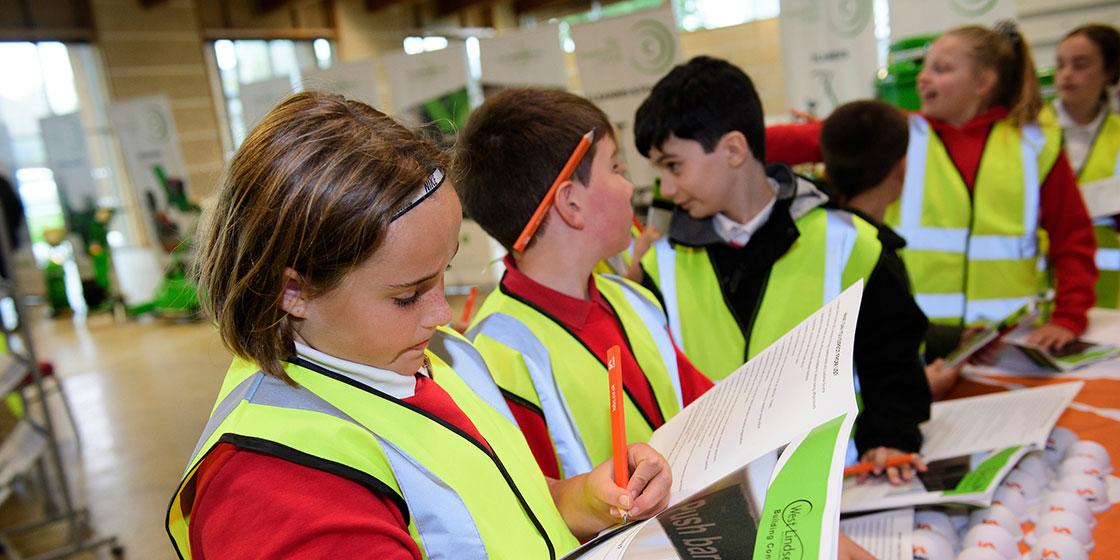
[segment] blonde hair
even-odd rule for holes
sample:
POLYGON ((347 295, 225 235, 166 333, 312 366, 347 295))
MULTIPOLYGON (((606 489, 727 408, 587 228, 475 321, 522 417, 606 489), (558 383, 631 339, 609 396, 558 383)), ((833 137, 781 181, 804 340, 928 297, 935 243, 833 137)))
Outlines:
POLYGON ((230 163, 214 205, 200 229, 195 274, 205 307, 218 326, 224 344, 236 355, 253 361, 266 373, 291 383, 280 362, 295 355, 291 320, 282 307, 286 267, 296 271, 306 297, 321 295, 337 285, 342 278, 376 251, 396 213, 407 207, 434 170, 443 167, 443 156, 435 147, 385 115, 360 102, 325 93, 302 92, 280 101, 247 136, 230 163))
POLYGON ((1036 121, 1043 104, 1039 83, 1029 46, 1018 31, 1014 23, 1005 21, 998 24, 995 29, 972 25, 955 28, 944 34, 960 38, 968 42, 970 58, 978 67, 995 70, 997 77, 996 85, 989 100, 990 105, 1001 105, 1008 108, 1010 120, 1018 127, 1036 121))

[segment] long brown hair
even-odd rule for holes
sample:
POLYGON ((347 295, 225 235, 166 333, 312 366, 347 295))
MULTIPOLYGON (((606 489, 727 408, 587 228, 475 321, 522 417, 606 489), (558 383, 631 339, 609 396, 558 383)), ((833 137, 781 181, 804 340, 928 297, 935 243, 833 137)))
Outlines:
POLYGON ((989 105, 1001 105, 1008 108, 1011 121, 1018 127, 1036 121, 1043 104, 1039 83, 1029 46, 1013 22, 1002 22, 994 29, 972 25, 954 28, 945 34, 961 38, 967 42, 971 59, 977 67, 995 70, 998 81, 989 100, 989 105))
POLYGON ((290 382, 280 361, 295 355, 291 320, 281 306, 286 267, 297 272, 306 297, 321 295, 337 285, 345 275, 372 255, 384 238, 394 213, 405 207, 435 169, 443 166, 442 156, 436 148, 380 112, 360 102, 325 93, 305 92, 289 96, 272 109, 245 139, 230 163, 213 209, 207 215, 200 230, 195 273, 206 308, 217 324, 224 344, 235 354, 255 362, 264 372, 290 382))

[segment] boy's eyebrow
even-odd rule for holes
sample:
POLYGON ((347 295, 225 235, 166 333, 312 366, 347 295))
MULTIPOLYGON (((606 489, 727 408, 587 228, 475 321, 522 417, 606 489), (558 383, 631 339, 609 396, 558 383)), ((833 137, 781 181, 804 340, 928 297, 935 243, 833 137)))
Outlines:
POLYGON ((654 162, 655 164, 659 164, 663 162, 666 158, 672 157, 672 154, 662 152, 662 154, 656 158, 654 162))
MULTIPOLYGON (((438 276, 442 270, 440 270, 414 281, 394 284, 387 285, 386 288, 390 290, 401 289, 407 288, 419 285, 427 282, 438 276)), ((456 256, 460 248, 460 244, 457 242, 455 250, 452 255, 452 260, 456 256)))

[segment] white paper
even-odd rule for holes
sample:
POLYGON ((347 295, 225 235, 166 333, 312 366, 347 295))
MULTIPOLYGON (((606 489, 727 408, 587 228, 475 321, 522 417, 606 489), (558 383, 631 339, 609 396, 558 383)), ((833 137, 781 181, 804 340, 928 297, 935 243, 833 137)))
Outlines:
POLYGON ((732 374, 656 431, 649 444, 663 454, 673 468, 674 490, 700 489, 769 451, 791 441, 811 428, 856 409, 851 359, 855 327, 862 291, 849 289, 732 374))
MULTIPOLYGON (((1088 314, 1088 328, 1081 337, 1084 340, 1104 344, 1120 345, 1120 309, 1091 308, 1088 314)), ((1115 198, 1120 204, 1120 195, 1115 198)))
POLYGON ((852 518, 845 519, 840 522, 840 528, 853 541, 868 551, 876 560, 909 560, 913 557, 912 540, 914 517, 914 509, 906 508, 852 518))
POLYGON ((1120 176, 1111 177, 1087 183, 1082 183, 1080 187, 1081 193, 1090 216, 1094 218, 1111 216, 1120 214, 1120 176))
POLYGON ((930 420, 920 426, 924 437, 921 455, 926 462, 1019 445, 1034 445, 1041 448, 1057 420, 1083 386, 1083 381, 1060 384, 938 402, 932 404, 930 420))
MULTIPOLYGON (((779 541, 786 532, 797 536, 794 526, 778 527, 777 516, 766 517, 762 505, 795 515, 802 502, 825 509, 817 544, 824 555, 835 555, 844 453, 857 410, 854 393, 852 357, 855 327, 862 294, 861 281, 822 308, 653 433, 650 445, 665 455, 673 470, 674 483, 671 506, 679 506, 661 515, 675 515, 707 500, 707 507, 737 520, 742 514, 744 529, 757 528, 752 545, 762 539, 779 541), (811 503, 796 496, 789 504, 764 502, 774 496, 790 498, 789 486, 776 495, 771 490, 779 472, 795 453, 802 468, 820 449, 821 437, 828 437, 832 445, 826 496, 815 497, 811 503), (842 421, 819 432, 813 429, 842 417, 842 421), (768 527, 760 526, 763 519, 770 519, 768 527), (813 437, 814 446, 804 446, 813 437), (735 506, 724 509, 727 500, 735 506)), ((605 539, 590 549, 586 546, 568 555, 573 559, 672 559, 679 558, 656 517, 605 539)), ((705 534, 716 540, 725 523, 705 534)))

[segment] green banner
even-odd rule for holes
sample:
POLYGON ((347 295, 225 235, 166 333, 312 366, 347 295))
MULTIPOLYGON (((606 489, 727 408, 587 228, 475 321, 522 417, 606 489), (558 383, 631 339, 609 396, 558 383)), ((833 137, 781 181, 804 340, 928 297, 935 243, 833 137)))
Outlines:
POLYGON ((820 544, 831 468, 838 438, 844 437, 840 433, 846 415, 842 415, 813 429, 793 452, 768 489, 758 530, 753 558, 768 560, 790 560, 813 559, 821 557, 820 544))

